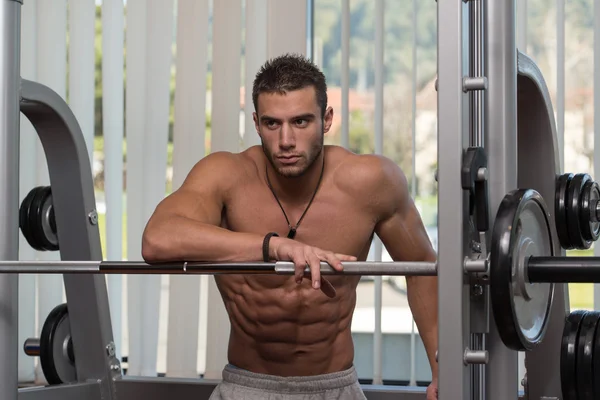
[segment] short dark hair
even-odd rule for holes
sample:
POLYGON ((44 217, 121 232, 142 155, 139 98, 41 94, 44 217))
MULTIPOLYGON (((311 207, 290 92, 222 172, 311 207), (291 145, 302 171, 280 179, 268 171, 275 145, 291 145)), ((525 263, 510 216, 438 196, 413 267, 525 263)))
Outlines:
POLYGON ((295 54, 285 54, 269 60, 262 66, 256 75, 254 82, 252 95, 255 111, 258 111, 258 97, 260 93, 284 93, 290 91, 302 89, 311 86, 315 87, 317 102, 321 110, 321 117, 324 116, 327 105, 327 88, 325 76, 320 70, 312 61, 301 55, 295 54))

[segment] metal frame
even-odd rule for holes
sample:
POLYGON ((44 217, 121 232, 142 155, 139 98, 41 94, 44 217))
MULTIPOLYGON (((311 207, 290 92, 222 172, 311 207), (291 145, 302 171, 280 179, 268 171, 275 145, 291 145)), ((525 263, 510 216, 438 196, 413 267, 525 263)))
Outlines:
MULTIPOLYGON (((20 79, 20 20, 21 2, 4 0, 0 3, 3 43, 3 92, 13 94, 5 96, 7 103, 3 110, 3 137, 12 139, 3 149, 6 153, 2 158, 8 161, 2 170, 5 175, 2 181, 6 188, 2 193, 5 218, 11 218, 4 221, 6 237, 1 238, 6 250, 2 255, 3 260, 18 259, 19 110, 29 119, 39 135, 48 163, 62 260, 101 260, 102 256, 89 156, 82 132, 76 119, 69 107, 59 95, 44 85, 20 79)), ((114 394, 113 378, 120 373, 119 362, 115 359, 107 291, 104 277, 100 275, 76 275, 64 274, 64 283, 71 321, 71 326, 78 381, 96 380, 101 398, 112 398, 114 394)), ((14 312, 4 314, 10 317, 0 319, 2 331, 0 337, 9 339, 0 344, 1 353, 5 355, 0 369, 1 391, 2 399, 16 399, 18 383, 16 360, 16 353, 20 347, 17 341, 17 276, 6 275, 0 278, 0 282, 9 282, 10 290, 2 288, 3 295, 11 297, 0 299, 3 307, 14 304, 11 308, 14 312)))
MULTIPOLYGON (((519 113, 517 120, 518 124, 518 141, 519 153, 518 186, 536 189, 546 199, 553 199, 555 191, 555 176, 561 173, 560 155, 558 148, 557 130, 554 118, 554 113, 547 86, 541 72, 535 62, 519 51, 517 59, 518 76, 517 74, 518 89, 517 102, 519 113)), ((554 284, 552 311, 546 335, 540 346, 525 355, 525 362, 527 376, 525 388, 530 398, 535 399, 562 395, 560 373, 560 351, 564 322, 569 312, 568 284, 554 284), (544 368, 553 364, 556 368, 544 368)), ((566 252, 562 249, 553 223, 554 249, 560 249, 555 255, 564 256, 566 252)), ((548 207, 553 222, 555 212, 554 207, 548 207)))
MULTIPOLYGON (((486 115, 485 124, 486 129, 485 148, 488 157, 490 214, 494 216, 504 195, 517 187, 517 104, 516 20, 516 0, 488 1, 485 24, 486 28, 486 50, 485 73, 488 80, 487 96, 485 106, 486 115)), ((487 336, 487 349, 490 355, 489 362, 486 366, 486 399, 495 400, 515 399, 518 388, 518 353, 506 348, 500 339, 494 319, 490 318, 489 332, 487 336)))
MULTIPOLYGON (((475 33, 486 50, 483 70, 488 84, 484 95, 478 94, 472 107, 465 85, 472 54, 482 50, 470 47, 469 1, 438 0, 438 52, 439 196, 446 201, 439 203, 439 385, 440 399, 469 399, 474 395, 492 400, 517 399, 517 355, 503 345, 491 318, 489 324, 475 325, 473 320, 491 313, 485 301, 482 308, 472 299, 470 282, 465 279, 464 258, 472 256, 467 196, 461 185, 462 154, 469 144, 469 127, 476 111, 475 121, 483 121, 485 135, 480 138, 488 154, 490 209, 492 217, 504 194, 520 185, 530 186, 546 197, 553 197, 555 175, 561 171, 552 106, 542 75, 531 60, 515 50, 515 0, 487 3, 483 28, 475 33), (488 363, 473 375, 472 361, 488 363), (471 333, 483 334, 480 340, 470 341, 471 333), (463 234, 457 235, 457 226, 463 234)), ((33 124, 41 140, 48 162, 62 261, 101 261, 101 250, 89 157, 81 130, 72 112, 62 98, 44 85, 20 79, 20 0, 0 0, 0 33, 2 37, 0 76, 3 96, 0 102, 2 138, 0 145, 3 178, 0 182, 0 202, 5 220, 0 231, 0 259, 10 261, 18 258, 19 109, 33 124)), ((77 382, 63 385, 17 389, 17 275, 0 274, 0 304, 5 312, 0 315, 0 398, 9 400, 62 399, 80 398, 113 400, 136 397, 153 398, 165 397, 208 398, 218 381, 198 379, 151 378, 123 376, 114 349, 106 283, 103 275, 70 273, 64 277, 77 372, 77 382)), ((566 285, 556 285, 551 325, 544 343, 537 349, 527 354, 528 381, 525 387, 532 398, 560 396, 559 355, 562 322, 568 310, 566 285)), ((425 388, 362 385, 369 400, 403 399, 425 399, 425 388)))
POLYGON ((96 400, 105 399, 102 397, 101 382, 89 382, 87 383, 77 383, 68 385, 64 385, 43 387, 33 387, 20 389, 18 395, 18 400, 37 400, 41 399, 46 400, 59 400, 82 399, 87 399, 96 400))
MULTIPOLYGON (((0 213, 3 219, 0 230, 0 259, 18 259, 18 244, 19 240, 18 225, 19 181, 19 132, 20 126, 19 105, 20 47, 14 43, 20 43, 20 19, 21 3, 3 0, 0 4, 0 34, 4 39, 0 48, 0 82, 2 95, 0 99, 0 134, 2 138, 0 142, 0 170, 3 175, 0 181, 0 213)), ((16 400, 18 380, 18 275, 13 275, 0 276, 0 306, 2 310, 0 314, 0 352, 2 359, 0 366, 0 398, 8 400, 16 400)))
MULTIPOLYGON (((100 237, 98 227, 90 162, 83 135, 73 114, 62 98, 46 86, 25 80, 21 80, 21 111, 31 122, 38 134, 45 152, 48 162, 61 256, 61 260, 102 260, 100 237)), ((91 379, 102 381, 101 390, 106 397, 112 392, 112 377, 121 370, 115 357, 107 290, 105 278, 99 275, 64 274, 63 277, 70 318, 72 335, 78 380, 82 382, 91 379)))
POLYGON ((471 399, 471 370, 462 360, 465 352, 469 345, 470 323, 468 286, 465 281, 462 264, 467 250, 468 238, 464 236, 469 229, 468 223, 467 198, 462 188, 460 175, 463 152, 468 142, 469 115, 468 108, 468 96, 463 90, 463 77, 468 76, 468 57, 469 53, 467 24, 468 8, 463 1, 438 0, 438 184, 438 197, 446 200, 438 202, 438 235, 439 241, 438 262, 439 266, 438 279, 439 308, 438 315, 438 387, 441 399, 467 400, 471 399))

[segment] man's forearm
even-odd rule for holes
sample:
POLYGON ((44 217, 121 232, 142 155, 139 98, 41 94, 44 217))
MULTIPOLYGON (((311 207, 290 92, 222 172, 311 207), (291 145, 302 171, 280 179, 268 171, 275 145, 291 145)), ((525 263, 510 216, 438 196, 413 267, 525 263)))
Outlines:
POLYGON ((263 236, 256 234, 234 232, 214 225, 202 223, 180 216, 171 216, 167 219, 150 221, 144 232, 142 243, 142 256, 149 263, 179 260, 196 261, 229 262, 257 261, 262 259, 262 250, 263 236))
POLYGON ((427 354, 432 370, 433 378, 437 378, 438 369, 435 356, 438 346, 438 298, 437 277, 421 276, 423 277, 410 276, 412 277, 406 277, 408 301, 427 354))

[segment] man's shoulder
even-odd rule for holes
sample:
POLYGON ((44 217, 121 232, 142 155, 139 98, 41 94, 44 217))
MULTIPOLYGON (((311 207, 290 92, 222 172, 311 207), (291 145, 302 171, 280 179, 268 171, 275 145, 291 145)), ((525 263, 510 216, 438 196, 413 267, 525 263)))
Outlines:
POLYGON ((200 168, 205 167, 212 168, 216 167, 224 169, 227 172, 233 172, 237 170, 241 171, 256 164, 254 153, 253 149, 248 149, 242 152, 218 151, 210 153, 197 162, 196 166, 200 168))
POLYGON ((216 151, 207 155, 197 162, 190 173, 190 183, 204 182, 211 181, 220 186, 237 183, 241 179, 247 179, 248 175, 257 170, 255 158, 249 150, 241 152, 237 153, 226 151, 216 151))
POLYGON ((380 185, 398 184, 401 185, 405 182, 404 174, 397 164, 385 156, 373 154, 358 154, 346 150, 339 158, 339 162, 336 168, 336 181, 350 183, 352 187, 362 190, 366 190, 370 188, 375 188, 380 185))
POLYGON ((399 166, 392 160, 384 156, 372 154, 349 154, 339 164, 334 177, 334 181, 337 187, 353 199, 355 203, 365 210, 372 210, 375 220, 379 220, 385 216, 390 215, 404 200, 408 194, 408 186, 406 178, 399 166))

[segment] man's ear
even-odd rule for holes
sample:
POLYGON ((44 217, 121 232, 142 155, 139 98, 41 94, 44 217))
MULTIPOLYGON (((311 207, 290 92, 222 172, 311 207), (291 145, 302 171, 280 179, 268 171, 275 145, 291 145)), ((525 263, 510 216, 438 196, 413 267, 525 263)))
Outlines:
POLYGON ((333 109, 330 105, 326 110, 324 115, 323 122, 323 129, 324 133, 327 133, 331 127, 333 120, 333 116, 334 114, 333 109))
POLYGON ((256 132, 259 133, 259 122, 258 117, 256 112, 253 112, 253 119, 255 126, 256 132))

